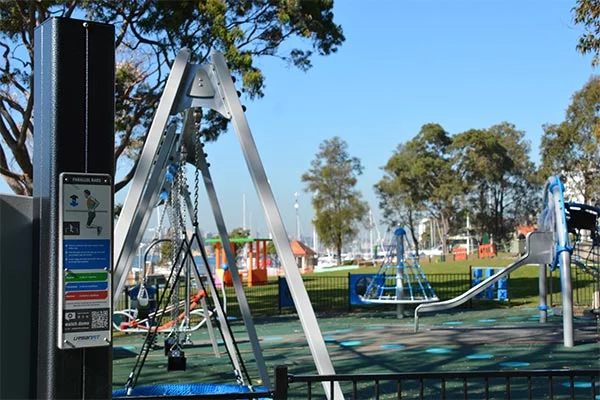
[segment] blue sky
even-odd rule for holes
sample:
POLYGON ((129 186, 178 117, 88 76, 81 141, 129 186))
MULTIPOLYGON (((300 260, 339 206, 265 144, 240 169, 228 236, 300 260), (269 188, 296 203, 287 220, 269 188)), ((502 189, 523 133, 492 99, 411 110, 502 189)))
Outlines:
MULTIPOLYGON (((471 128, 486 128, 503 121, 514 123, 518 129, 524 130, 532 148, 531 157, 537 163, 543 124, 560 122, 574 92, 582 87, 594 72, 590 65, 591 57, 579 54, 575 48, 581 28, 573 26, 571 11, 573 1, 383 1, 336 0, 334 9, 336 21, 343 26, 346 41, 336 55, 314 58, 312 69, 305 73, 288 67, 277 59, 263 59, 259 63, 267 78, 264 98, 246 102, 248 120, 289 233, 293 236, 296 231, 294 193, 299 192, 299 211, 302 233, 310 236, 312 212, 309 193, 304 193, 300 177, 307 170, 321 142, 337 135, 347 141, 351 155, 360 158, 364 167, 358 186, 378 219, 379 212, 373 186, 383 175, 381 169, 399 143, 410 140, 426 122, 437 122, 453 135, 471 128)), ((265 235, 266 229, 259 204, 234 134, 230 131, 216 143, 206 146, 213 175, 229 227, 242 226, 242 196, 246 193, 247 225, 265 235)), ((212 216, 208 213, 204 219, 212 222, 212 216)))
MULTIPOLYGON (((437 122, 452 134, 475 128, 486 128, 505 120, 524 130, 532 148, 531 159, 539 161, 539 146, 543 124, 560 122, 574 92, 582 87, 594 72, 590 65, 591 57, 581 55, 574 49, 582 29, 573 25, 571 11, 575 1, 456 0, 452 1, 336 0, 334 9, 335 20, 343 26, 346 41, 335 55, 313 58, 313 68, 306 72, 299 71, 274 58, 262 58, 258 62, 266 77, 265 98, 245 102, 247 117, 288 231, 293 237, 296 231, 294 193, 299 192, 300 232, 310 237, 312 212, 309 194, 304 192, 300 177, 309 168, 320 143, 336 135, 348 142, 350 155, 360 158, 365 171, 359 178, 358 188, 371 206, 376 220, 380 213, 372 186, 382 178, 381 169, 399 143, 410 140, 424 123, 437 122)), ((242 197, 246 197, 246 226, 252 228, 252 234, 267 235, 267 228, 235 134, 230 130, 217 143, 206 145, 214 181, 229 230, 242 225, 242 197)), ((215 231, 212 214, 202 188, 200 220, 204 231, 215 231)), ((123 202, 125 192, 117 194, 117 202, 123 202)))

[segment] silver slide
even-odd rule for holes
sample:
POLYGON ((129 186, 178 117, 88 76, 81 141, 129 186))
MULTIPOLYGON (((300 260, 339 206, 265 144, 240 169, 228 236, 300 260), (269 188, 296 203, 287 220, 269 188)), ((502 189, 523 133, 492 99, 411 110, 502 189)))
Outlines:
POLYGON ((457 297, 442 302, 422 304, 416 307, 414 316, 415 322, 415 332, 418 332, 419 311, 434 312, 445 310, 459 306, 483 291, 504 276, 509 274, 521 266, 527 264, 552 264, 555 253, 555 242, 553 232, 543 232, 535 231, 528 234, 526 241, 526 245, 527 253, 516 261, 492 276, 483 281, 457 297))

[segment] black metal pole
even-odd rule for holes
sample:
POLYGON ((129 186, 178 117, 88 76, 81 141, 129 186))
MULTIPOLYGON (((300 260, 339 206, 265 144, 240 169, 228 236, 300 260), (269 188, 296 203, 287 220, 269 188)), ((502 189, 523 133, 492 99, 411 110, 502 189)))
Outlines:
POLYGON ((347 296, 348 302, 348 312, 351 312, 352 310, 351 291, 352 293, 351 282, 351 273, 348 273, 347 276, 347 280, 348 298, 347 296))
POLYGON ((283 365, 275 366, 275 387, 273 400, 284 400, 288 398, 288 370, 287 366, 283 365))
POLYGON ((278 304, 279 314, 283 313, 282 312, 282 282, 281 284, 282 277, 280 276, 278 276, 278 281, 277 279, 278 285, 278 304))
POLYGON ((53 18, 46 21, 36 29, 35 40, 34 113, 35 117, 34 162, 34 233, 37 249, 34 253, 40 291, 34 294, 38 303, 37 350, 37 381, 35 398, 48 399, 77 398, 81 399, 110 398, 112 389, 112 346, 60 350, 57 345, 58 335, 58 239, 60 231, 58 218, 59 174, 63 172, 114 174, 114 73, 115 59, 113 26, 72 19, 53 18))

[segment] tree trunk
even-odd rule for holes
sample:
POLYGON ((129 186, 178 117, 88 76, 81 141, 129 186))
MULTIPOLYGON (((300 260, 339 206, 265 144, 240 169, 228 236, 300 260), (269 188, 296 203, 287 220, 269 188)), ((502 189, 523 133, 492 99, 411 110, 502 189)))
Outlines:
POLYGON ((448 235, 449 231, 449 219, 442 213, 440 218, 442 225, 442 238, 441 236, 442 244, 442 251, 445 256, 448 253, 447 240, 448 235))

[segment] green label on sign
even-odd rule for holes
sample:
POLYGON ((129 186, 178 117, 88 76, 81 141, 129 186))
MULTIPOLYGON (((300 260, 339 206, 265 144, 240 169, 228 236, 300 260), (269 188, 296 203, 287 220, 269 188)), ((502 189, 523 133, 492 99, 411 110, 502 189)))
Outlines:
POLYGON ((68 282, 72 282, 93 281, 106 281, 108 277, 108 272, 95 272, 93 273, 68 273, 64 279, 68 282))

